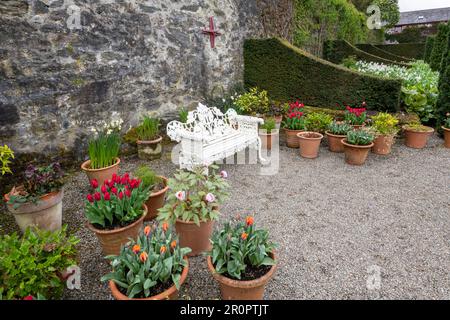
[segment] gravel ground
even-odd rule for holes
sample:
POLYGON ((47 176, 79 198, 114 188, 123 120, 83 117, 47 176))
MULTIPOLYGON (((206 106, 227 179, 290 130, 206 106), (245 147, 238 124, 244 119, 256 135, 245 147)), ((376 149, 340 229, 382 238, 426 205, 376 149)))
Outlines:
MULTIPOLYGON (((232 192, 231 198, 221 209, 221 221, 237 215, 255 214, 257 226, 269 228, 273 240, 278 243, 279 269, 267 288, 265 298, 270 299, 450 299, 450 249, 449 182, 450 152, 442 147, 442 140, 434 136, 425 150, 408 149, 398 140, 391 155, 386 157, 371 155, 364 167, 355 167, 344 164, 344 155, 330 153, 323 144, 318 160, 301 159, 297 150, 280 147, 280 172, 273 176, 258 175, 259 165, 222 165, 228 171, 232 192), (369 290, 366 283, 373 278, 378 269, 381 281, 369 290)), ((64 203, 64 222, 81 240, 79 247, 82 276, 82 291, 66 291, 66 299, 112 299, 107 286, 98 280, 110 269, 103 258, 96 236, 86 228, 82 200, 88 189, 86 178, 81 172, 72 177, 66 188, 64 203)), ((204 257, 190 258, 191 266, 189 276, 182 290, 182 297, 186 299, 220 299, 220 294, 217 285, 209 274, 204 257)), ((150 164, 155 171, 170 177, 176 167, 165 157, 150 164)), ((11 232, 16 228, 13 218, 5 214, 0 214, 0 233, 11 232)), ((123 160, 122 172, 133 169, 143 162, 134 157, 123 160)))

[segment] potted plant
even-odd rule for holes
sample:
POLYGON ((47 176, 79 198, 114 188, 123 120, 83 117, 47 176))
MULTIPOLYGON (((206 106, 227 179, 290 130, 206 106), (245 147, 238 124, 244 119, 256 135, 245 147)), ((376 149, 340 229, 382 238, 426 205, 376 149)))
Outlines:
POLYGON ((403 126, 404 136, 405 134, 405 145, 411 148, 420 149, 425 148, 431 135, 434 133, 434 129, 420 124, 421 123, 412 123, 403 126))
POLYGON ((372 149, 372 152, 379 155, 387 155, 391 153, 391 148, 394 143, 396 134, 399 132, 397 126, 399 122, 396 117, 387 113, 380 112, 376 115, 371 117, 372 121, 372 127, 375 133, 376 137, 374 141, 374 145, 372 149))
POLYGON ((260 125, 259 137, 260 137, 262 144, 262 148, 269 150, 273 149, 272 148, 272 143, 273 139, 279 135, 279 131, 276 127, 276 122, 274 118, 267 118, 264 123, 264 124, 260 125))
POLYGON ((227 174, 224 170, 219 174, 216 173, 218 166, 212 165, 210 174, 204 175, 204 168, 198 168, 194 172, 182 170, 178 170, 174 177, 169 179, 168 185, 171 191, 168 194, 165 206, 159 210, 157 219, 161 221, 167 221, 175 224, 176 230, 180 237, 180 245, 183 247, 188 247, 192 249, 190 256, 196 256, 210 249, 210 244, 209 240, 213 229, 213 223, 219 216, 218 206, 223 203, 228 196, 227 190, 229 186, 226 180, 227 174))
POLYGON ((85 161, 81 166, 81 168, 86 174, 89 180, 89 181, 96 180, 101 186, 104 181, 111 178, 113 174, 118 174, 120 161, 119 154, 121 142, 120 132, 118 127, 107 127, 99 132, 94 129, 94 137, 90 139, 88 144, 89 160, 85 161))
POLYGON ((269 118, 273 118, 275 121, 277 130, 278 128, 279 130, 284 116, 288 112, 289 108, 289 104, 287 103, 280 102, 276 101, 272 101, 270 107, 269 111, 266 116, 269 118))
POLYGON ((238 113, 253 116, 261 116, 265 114, 269 111, 269 99, 268 94, 266 90, 260 90, 256 87, 250 89, 249 92, 239 95, 235 101, 234 99, 234 105, 236 108, 238 113))
POLYGON ((275 245, 268 240, 268 232, 265 230, 257 229, 254 225, 254 218, 249 216, 243 221, 239 221, 233 225, 229 222, 224 225, 223 229, 215 232, 211 240, 212 246, 212 250, 208 253, 207 260, 208 267, 215 280, 219 282, 222 298, 225 300, 262 300, 264 294, 265 286, 275 273, 276 267, 275 255, 274 251, 275 245))
POLYGON ((148 212, 145 218, 145 221, 153 220, 157 216, 159 208, 163 207, 165 200, 165 196, 169 188, 168 185, 168 179, 163 176, 157 176, 149 167, 145 166, 141 166, 135 171, 134 176, 141 180, 141 182, 144 187, 149 189, 150 194, 148 199, 145 204, 146 204, 148 212))
POLYGON ((299 148, 299 140, 297 134, 305 130, 305 121, 303 109, 304 105, 298 101, 290 104, 288 113, 284 120, 282 124, 283 129, 286 135, 286 141, 287 147, 292 148, 299 148))
POLYGON ((366 130, 354 130, 348 132, 346 138, 342 140, 342 144, 344 145, 345 159, 348 164, 353 165, 363 165, 367 158, 368 154, 370 150, 373 146, 374 135, 366 130))
POLYGON ((88 228, 94 232, 98 238, 102 246, 105 255, 118 254, 121 246, 128 242, 130 238, 135 239, 143 223, 147 210, 145 203, 149 194, 149 188, 143 186, 140 180, 133 178, 132 180, 127 172, 123 176, 113 175, 111 180, 105 180, 104 184, 100 186, 94 179, 92 182, 92 186, 95 190, 93 194, 88 194, 85 203, 85 212, 88 222, 88 228))
POLYGON ((59 299, 62 295, 63 291, 66 286, 66 274, 68 268, 77 264, 77 256, 76 245, 79 241, 76 237, 67 235, 67 227, 65 226, 59 230, 53 231, 40 230, 35 228, 28 228, 21 237, 16 233, 9 235, 0 236, 0 300, 24 300, 47 299, 59 299))
POLYGON ((346 110, 344 116, 344 121, 348 123, 354 127, 354 129, 358 129, 362 128, 365 124, 367 117, 366 108, 366 104, 364 101, 361 106, 362 107, 353 108, 349 106, 346 106, 346 110))
POLYGON ((62 206, 64 178, 64 173, 58 163, 53 163, 47 166, 37 167, 33 165, 29 165, 24 172, 22 184, 14 188, 7 194, 3 196, 7 203, 7 208, 14 216, 17 223, 23 232, 30 226, 37 226, 38 228, 52 231, 60 229, 62 224, 62 206))
POLYGON ((179 110, 178 114, 179 116, 179 121, 182 123, 186 123, 188 122, 189 112, 188 110, 183 107, 179 110))
POLYGON ((174 300, 178 298, 178 293, 187 276, 189 268, 187 255, 191 250, 188 248, 180 247, 177 237, 173 237, 171 232, 166 223, 161 227, 152 229, 150 226, 146 226, 136 241, 132 241, 123 247, 118 255, 106 257, 111 260, 112 272, 102 277, 100 281, 108 281, 113 297, 118 300, 174 300))
POLYGON ((330 115, 322 112, 311 112, 313 113, 308 113, 305 117, 305 126, 307 131, 319 133, 324 134, 327 129, 332 122, 334 118, 330 115))
POLYGON ((10 170, 9 164, 11 163, 10 159, 14 159, 14 152, 6 145, 2 146, 0 146, 0 160, 1 168, 0 168, 2 177, 4 174, 8 173, 12 173, 11 168, 10 170))
POLYGON ((145 116, 142 122, 136 129, 137 136, 138 138, 137 142, 138 150, 138 157, 143 160, 149 160, 160 159, 162 152, 162 138, 159 134, 160 120, 158 119, 147 116, 145 116))
POLYGON ((301 132, 297 134, 298 140, 299 140, 300 154, 302 157, 312 159, 317 158, 319 152, 320 144, 323 138, 323 133, 332 121, 333 120, 331 116, 321 112, 312 112, 314 113, 307 114, 305 118, 305 125, 307 132, 301 132))
POLYGON ((444 146, 447 148, 450 148, 450 113, 448 113, 446 114, 447 118, 444 122, 444 124, 442 127, 444 135, 445 142, 444 146))
POLYGON ((344 152, 344 146, 342 143, 342 139, 345 139, 349 131, 353 130, 353 127, 347 123, 341 123, 334 121, 329 125, 328 129, 325 133, 327 137, 328 141, 328 147, 331 152, 342 153, 344 152))

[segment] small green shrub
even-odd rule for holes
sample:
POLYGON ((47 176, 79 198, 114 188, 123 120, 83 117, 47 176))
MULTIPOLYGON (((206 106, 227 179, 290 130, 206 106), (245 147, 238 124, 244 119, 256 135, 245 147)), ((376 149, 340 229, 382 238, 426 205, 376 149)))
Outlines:
POLYGON ((248 115, 255 115, 259 114, 263 115, 269 112, 269 99, 268 94, 266 90, 260 90, 255 87, 248 90, 250 91, 241 95, 236 99, 234 103, 240 113, 248 115))
POLYGON ((353 130, 355 131, 350 131, 347 133, 347 137, 346 139, 347 143, 354 145, 359 145, 364 146, 369 145, 373 142, 375 138, 373 134, 365 130, 353 130))
POLYGON ((443 124, 445 128, 450 129, 450 113, 447 113, 447 118, 445 119, 443 124))
POLYGON ((144 188, 148 188, 150 190, 154 190, 154 189, 158 184, 162 182, 162 179, 158 176, 157 176, 155 172, 148 167, 144 165, 142 165, 134 172, 134 176, 136 176, 141 182, 144 188))
POLYGON ((10 159, 14 159, 14 152, 5 144, 4 146, 0 146, 0 160, 1 166, 0 171, 1 169, 1 174, 4 175, 7 173, 12 173, 11 168, 10 170, 9 164, 11 163, 10 159))
POLYGON ((337 135, 346 136, 349 131, 353 130, 353 127, 347 123, 339 123, 335 121, 328 126, 328 132, 334 135, 337 135))
POLYGON ((271 118, 266 118, 264 124, 263 123, 260 127, 260 129, 267 130, 265 131, 269 134, 273 133, 271 132, 276 129, 276 123, 275 119, 271 118))
POLYGON ((154 140, 158 137, 160 124, 160 120, 156 118, 153 118, 148 116, 144 116, 143 120, 140 125, 136 128, 136 132, 139 140, 146 141, 154 140))
POLYGON ((305 120, 305 125, 307 130, 310 131, 316 132, 323 133, 327 130, 328 126, 332 123, 333 119, 330 115, 320 112, 314 112, 306 115, 305 120))
POLYGON ((438 127, 442 124, 448 113, 450 113, 450 31, 449 33, 447 43, 447 51, 443 58, 440 75, 439 84, 439 94, 436 105, 436 111, 437 125, 438 127))
POLYGON ((403 128, 404 130, 408 130, 418 132, 429 132, 433 129, 431 128, 423 125, 419 123, 412 123, 410 124, 404 125, 403 128))
POLYGON ((188 119, 188 116, 189 112, 190 111, 186 110, 184 107, 180 109, 178 113, 179 114, 179 118, 181 123, 187 123, 188 119))
POLYGON ((398 130, 397 126, 399 122, 397 118, 387 113, 380 113, 376 115, 371 117, 372 121, 372 128, 378 133, 376 134, 385 135, 395 135, 398 131, 398 130))

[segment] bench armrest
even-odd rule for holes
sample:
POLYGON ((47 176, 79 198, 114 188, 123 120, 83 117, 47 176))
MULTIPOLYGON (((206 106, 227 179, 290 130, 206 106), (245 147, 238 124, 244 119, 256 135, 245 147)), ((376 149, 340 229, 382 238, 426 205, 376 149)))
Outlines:
POLYGON ((197 133, 195 133, 187 129, 186 128, 186 124, 175 120, 170 122, 167 126, 167 135, 173 140, 179 142, 183 139, 187 139, 200 142, 203 142, 204 140, 201 134, 197 133))

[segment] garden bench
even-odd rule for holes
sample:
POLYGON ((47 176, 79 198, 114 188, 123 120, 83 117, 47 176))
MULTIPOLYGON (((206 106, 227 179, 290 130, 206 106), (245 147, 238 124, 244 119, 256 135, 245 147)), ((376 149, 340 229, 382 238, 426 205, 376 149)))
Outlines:
POLYGON ((234 109, 230 109, 224 114, 216 107, 211 108, 199 103, 197 109, 188 113, 188 118, 186 123, 175 121, 171 121, 167 126, 167 134, 171 139, 180 143, 179 164, 181 169, 186 169, 191 171, 199 167, 207 167, 215 162, 226 158, 249 147, 255 147, 258 152, 258 159, 264 164, 266 160, 261 157, 261 141, 258 135, 258 124, 264 123, 263 119, 247 116, 238 115, 234 109))

